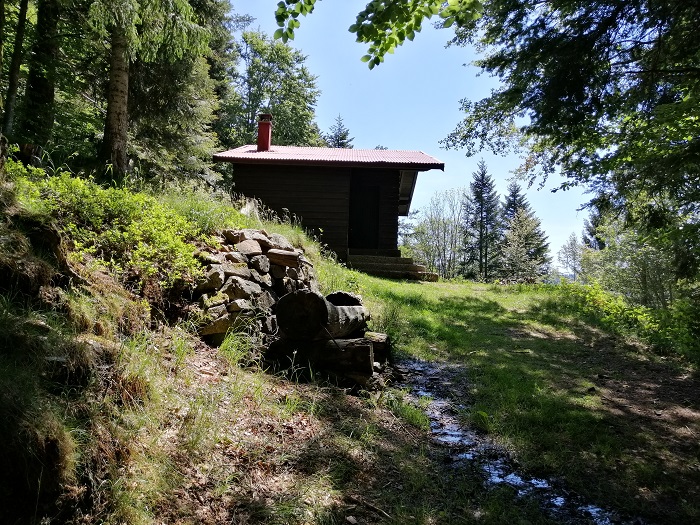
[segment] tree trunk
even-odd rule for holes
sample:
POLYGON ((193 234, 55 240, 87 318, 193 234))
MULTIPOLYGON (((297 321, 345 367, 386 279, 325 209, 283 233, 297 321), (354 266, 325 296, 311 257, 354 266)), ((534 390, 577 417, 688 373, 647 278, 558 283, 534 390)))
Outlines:
POLYGON ((3 134, 7 136, 11 135, 13 126, 14 114, 17 93, 19 82, 19 77, 23 54, 23 46, 25 31, 28 0, 21 0, 15 36, 13 51, 9 69, 7 95, 5 101, 2 129, 3 134))
POLYGON ((347 336, 365 327, 369 317, 369 311, 364 306, 336 306, 332 304, 319 294, 308 290, 300 290, 283 296, 279 301, 275 311, 279 328, 283 337, 296 340, 317 340, 339 338, 347 336))
POLYGON ((103 150, 103 158, 111 167, 111 173, 106 177, 112 181, 121 181, 127 171, 128 109, 127 111, 128 99, 129 65, 127 40, 123 29, 115 26, 111 33, 111 48, 110 71, 107 99, 107 113, 105 123, 103 150))
POLYGON ((58 32, 59 8, 57 0, 41 0, 38 4, 36 39, 30 60, 26 91, 22 141, 31 144, 42 147, 48 143, 52 136, 55 111, 55 72, 58 53, 58 32))
MULTIPOLYGON (((6 21, 5 12, 5 4, 4 0, 0 0, 0 85, 2 82, 3 63, 4 55, 3 51, 4 45, 4 37, 6 21)), ((0 109, 5 109, 1 99, 0 101, 0 109)))

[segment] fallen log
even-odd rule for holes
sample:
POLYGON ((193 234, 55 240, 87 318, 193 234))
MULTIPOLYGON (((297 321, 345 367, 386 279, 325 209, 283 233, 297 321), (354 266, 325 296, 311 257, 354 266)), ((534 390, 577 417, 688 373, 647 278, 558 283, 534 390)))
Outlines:
POLYGON ((281 336, 286 339, 307 341, 342 338, 364 329, 369 318, 369 312, 364 306, 335 306, 318 293, 307 289, 303 289, 288 294, 279 299, 276 309, 277 321, 281 336))
POLYGON ((363 338, 349 339, 310 341, 294 341, 286 339, 280 339, 271 343, 264 355, 266 361, 279 364, 283 368, 305 369, 309 368, 331 372, 343 376, 355 378, 365 378, 364 382, 372 377, 374 360, 373 347, 371 341, 363 338))

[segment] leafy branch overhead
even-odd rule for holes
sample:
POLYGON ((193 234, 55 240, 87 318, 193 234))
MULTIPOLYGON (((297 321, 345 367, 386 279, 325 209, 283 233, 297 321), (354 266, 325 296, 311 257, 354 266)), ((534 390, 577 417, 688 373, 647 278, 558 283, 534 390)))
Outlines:
MULTIPOLYGON (((357 16, 355 23, 349 27, 349 31, 357 35, 357 41, 369 45, 368 53, 361 58, 371 69, 383 62, 385 54, 391 54, 407 40, 412 41, 421 29, 424 22, 437 15, 442 19, 442 27, 465 25, 479 17, 483 7, 479 0, 403 0, 373 0, 357 16)), ((299 15, 305 16, 313 11, 316 0, 288 0, 279 2, 275 17, 280 28, 274 33, 275 38, 281 38, 284 42, 294 38, 294 31, 300 26, 299 15)))

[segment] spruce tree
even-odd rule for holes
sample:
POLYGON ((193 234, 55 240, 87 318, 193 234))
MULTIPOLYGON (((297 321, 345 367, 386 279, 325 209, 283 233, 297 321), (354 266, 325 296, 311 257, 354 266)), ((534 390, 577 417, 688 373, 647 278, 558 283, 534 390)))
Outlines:
POLYGON ((352 142, 355 138, 349 136, 349 129, 344 124, 341 115, 339 115, 335 120, 335 124, 331 126, 328 134, 323 136, 329 148, 347 148, 349 149, 353 148, 352 142))
POLYGON ((494 179, 490 176, 485 162, 481 160, 478 164, 477 169, 472 175, 473 179, 470 185, 469 193, 464 197, 464 250, 465 254, 462 273, 465 277, 487 281, 493 278, 498 265, 498 245, 500 234, 500 206, 499 197, 495 189, 494 179))
POLYGON ((509 183, 507 190, 507 194, 505 195, 501 213, 503 219, 503 223, 506 224, 514 218, 518 209, 523 209, 528 212, 532 211, 530 205, 522 191, 520 185, 513 181, 509 183))
POLYGON ((547 273, 549 269, 550 260, 548 255, 549 247, 546 236, 542 230, 540 221, 533 212, 522 207, 517 209, 515 216, 509 221, 502 243, 499 275, 506 280, 514 282, 534 282, 540 277, 547 273))

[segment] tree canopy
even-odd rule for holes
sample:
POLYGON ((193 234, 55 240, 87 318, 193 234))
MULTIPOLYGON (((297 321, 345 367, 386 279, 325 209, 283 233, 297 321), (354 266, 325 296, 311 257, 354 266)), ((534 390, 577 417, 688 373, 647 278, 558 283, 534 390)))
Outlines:
POLYGON ((315 108, 320 92, 316 85, 316 77, 310 73, 305 64, 306 57, 300 52, 281 42, 275 41, 262 32, 244 30, 237 47, 241 65, 231 76, 232 92, 224 102, 219 129, 222 141, 226 147, 231 147, 254 143, 257 131, 257 117, 261 112, 274 114, 274 142, 280 145, 317 146, 322 144, 320 132, 315 121, 315 108))
MULTIPOLYGON (((448 148, 462 148, 470 157, 485 148, 500 154, 524 148, 527 153, 519 174, 533 183, 559 171, 565 178, 559 189, 583 184, 593 194, 593 201, 603 198, 631 224, 654 237, 671 237, 678 277, 696 276, 700 270, 700 40, 696 25, 700 17, 700 4, 683 0, 535 0, 451 1, 425 0, 378 0, 368 3, 349 30, 370 47, 363 59, 373 68, 405 40, 410 40, 427 20, 440 15, 443 25, 457 28, 452 45, 473 46, 483 54, 475 65, 500 80, 502 85, 482 100, 461 100, 464 118, 443 142, 448 148)), ((281 38, 293 38, 299 16, 311 13, 316 0, 289 0, 279 3, 276 15, 281 38)))
MULTIPOLYGON (((480 0, 409 0, 405 1, 387 0, 375 0, 367 3, 363 10, 359 12, 354 23, 349 27, 349 31, 357 35, 357 41, 368 45, 368 53, 361 58, 371 69, 383 62, 386 54, 392 54, 397 46, 401 45, 407 40, 412 41, 416 33, 421 31, 423 24, 434 16, 441 18, 443 27, 449 27, 456 23, 465 24, 479 16, 482 6, 480 0)), ((275 15, 279 28, 275 34, 275 38, 281 38, 284 42, 294 38, 295 29, 300 28, 299 15, 305 16, 313 12, 316 0, 287 0, 279 2, 275 15)))

